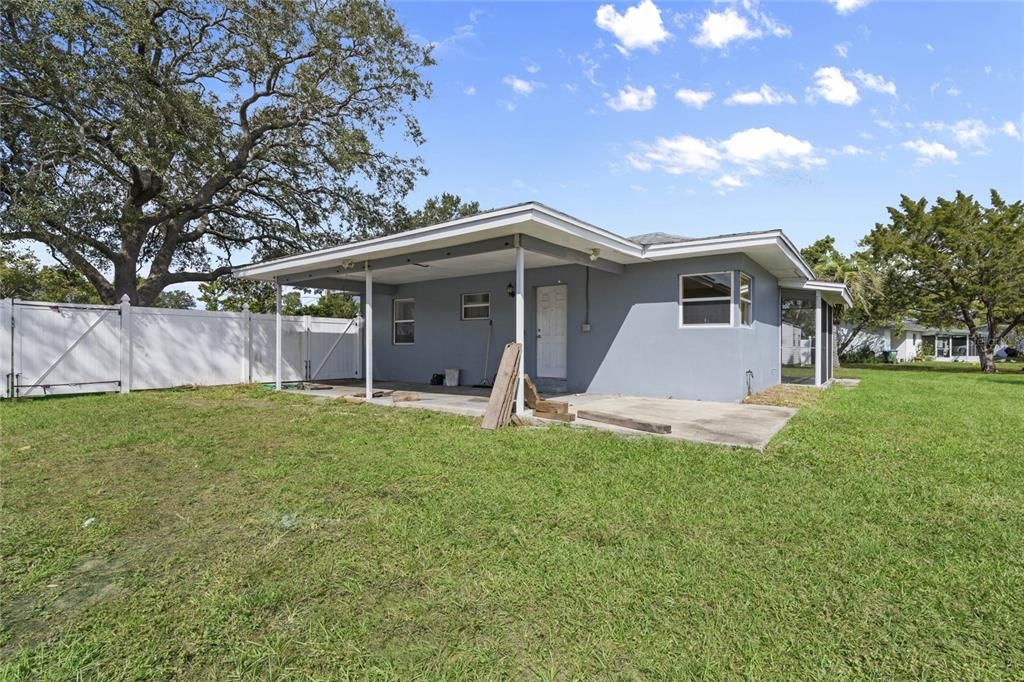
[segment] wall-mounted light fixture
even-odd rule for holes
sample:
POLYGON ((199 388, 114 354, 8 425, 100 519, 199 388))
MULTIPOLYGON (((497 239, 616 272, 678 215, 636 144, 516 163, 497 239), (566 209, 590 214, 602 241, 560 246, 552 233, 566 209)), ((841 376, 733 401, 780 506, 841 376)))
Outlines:
POLYGON ((598 260, 600 256, 600 250, 597 248, 592 248, 589 258, 592 262, 598 260))
POLYGON ((509 282, 506 288, 506 291, 509 297, 514 297, 516 293, 514 285, 510 282, 509 282))

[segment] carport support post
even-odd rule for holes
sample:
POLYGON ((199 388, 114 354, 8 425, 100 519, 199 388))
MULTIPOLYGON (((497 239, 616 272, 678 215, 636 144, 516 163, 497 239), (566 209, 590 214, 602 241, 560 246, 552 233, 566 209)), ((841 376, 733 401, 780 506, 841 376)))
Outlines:
POLYGON ((121 297, 119 306, 120 322, 120 335, 119 376, 120 380, 119 387, 119 393, 129 393, 132 381, 132 336, 131 307, 129 295, 125 294, 121 297))
POLYGON ((520 235, 515 235, 516 258, 515 281, 515 340, 521 349, 517 374, 516 403, 516 413, 521 416, 524 414, 524 398, 525 336, 524 261, 524 250, 520 242, 520 235))
POLYGON ((821 292, 815 290, 815 327, 814 366, 815 370, 814 385, 819 387, 823 382, 822 357, 823 325, 823 316, 821 292))
POLYGON ((275 388, 278 392, 282 389, 282 339, 283 335, 282 306, 282 286, 279 281, 275 277, 275 388))
POLYGON ((364 263, 365 279, 364 302, 365 312, 364 316, 365 332, 365 365, 364 369, 365 385, 365 395, 367 400, 371 400, 373 395, 373 306, 372 302, 373 294, 373 281, 372 272, 368 263, 364 263))

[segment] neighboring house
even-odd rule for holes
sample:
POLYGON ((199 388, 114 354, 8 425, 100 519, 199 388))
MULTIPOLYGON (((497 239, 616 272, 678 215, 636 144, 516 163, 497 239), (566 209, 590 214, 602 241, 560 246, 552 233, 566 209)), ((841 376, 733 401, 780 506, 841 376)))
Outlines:
POLYGON ((533 201, 419 229, 238 268, 235 276, 293 286, 342 290, 360 295, 365 316, 363 377, 369 387, 374 379, 424 383, 447 369, 459 369, 463 385, 493 380, 504 344, 518 340, 524 344, 523 369, 545 390, 732 401, 781 382, 784 317, 800 328, 800 345, 811 349, 794 358, 806 383, 826 384, 832 378, 830 336, 816 331, 831 328, 834 305, 850 303, 843 285, 818 282, 792 242, 779 230, 693 239, 660 233, 624 238, 533 201))
MULTIPOLYGON (((978 362, 979 358, 975 343, 966 328, 937 328, 921 325, 910 319, 903 321, 902 331, 891 327, 872 328, 860 332, 847 347, 847 352, 853 352, 859 349, 866 348, 877 354, 889 350, 896 351, 897 362, 908 362, 918 358, 945 361, 965 361, 978 362)), ((851 330, 848 326, 841 325, 840 335, 849 334, 851 330)))

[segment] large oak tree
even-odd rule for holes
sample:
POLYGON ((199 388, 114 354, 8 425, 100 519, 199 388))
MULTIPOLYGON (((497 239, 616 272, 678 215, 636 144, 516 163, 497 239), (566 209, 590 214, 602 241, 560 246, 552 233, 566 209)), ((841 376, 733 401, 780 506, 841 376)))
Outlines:
POLYGON ((389 8, 374 0, 7 0, 0 15, 0 238, 41 242, 61 262, 82 273, 107 303, 127 294, 134 304, 151 305, 165 287, 190 281, 209 282, 228 272, 231 254, 243 248, 254 260, 376 233, 395 222, 401 201, 423 169, 420 160, 385 151, 386 142, 423 141, 411 102, 430 94, 422 69, 432 63, 428 48, 410 39, 389 8))
POLYGON ((984 206, 973 197, 958 191, 953 200, 939 198, 930 207, 926 199, 915 200, 903 195, 899 207, 889 207, 890 223, 877 225, 863 242, 872 258, 894 274, 890 286, 899 287, 911 300, 911 310, 921 322, 938 327, 953 325, 965 325, 978 350, 983 372, 995 371, 993 357, 996 347, 1024 322, 1024 202, 1008 203, 993 189, 989 207, 984 206))

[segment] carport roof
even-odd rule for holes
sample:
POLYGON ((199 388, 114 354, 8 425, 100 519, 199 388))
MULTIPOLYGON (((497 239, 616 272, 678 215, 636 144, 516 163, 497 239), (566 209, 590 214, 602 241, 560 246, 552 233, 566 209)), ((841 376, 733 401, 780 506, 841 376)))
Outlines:
POLYGON ((364 268, 373 269, 376 282, 391 284, 512 270, 512 262, 500 252, 502 248, 509 248, 516 234, 545 248, 528 253, 527 268, 570 262, 580 263, 583 255, 598 266, 616 267, 643 262, 742 252, 779 279, 812 280, 813 273, 792 243, 780 229, 691 239, 663 233, 653 233, 630 239, 583 221, 538 202, 526 202, 408 231, 235 268, 233 275, 243 278, 299 284, 296 280, 301 278, 311 286, 324 286, 323 279, 362 281, 364 268), (490 253, 469 253, 470 244, 491 242, 496 248, 490 253), (440 256, 429 267, 417 262, 417 256, 429 252, 440 256))

